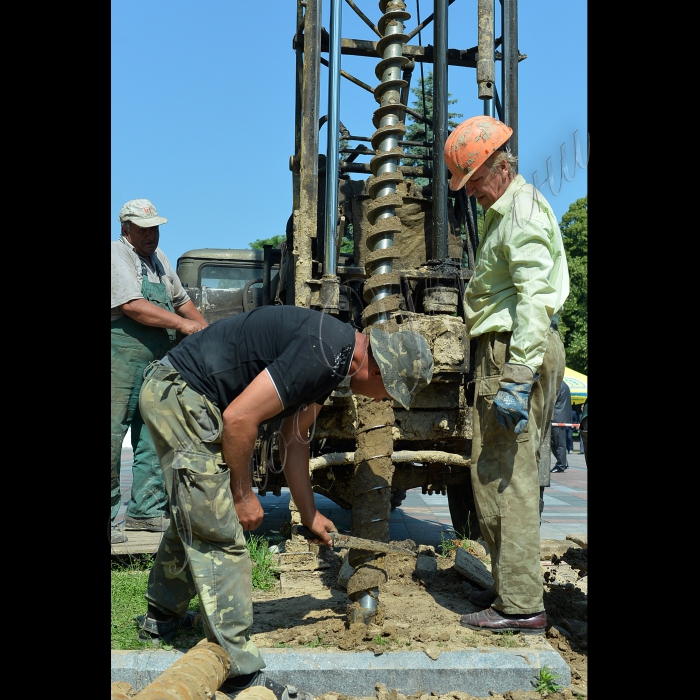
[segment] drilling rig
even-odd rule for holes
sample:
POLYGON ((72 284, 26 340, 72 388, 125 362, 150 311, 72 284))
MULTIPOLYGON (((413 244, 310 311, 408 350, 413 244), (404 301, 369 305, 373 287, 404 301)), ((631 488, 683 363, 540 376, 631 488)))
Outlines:
MULTIPOLYGON (((464 318, 463 291, 473 273, 478 237, 476 202, 462 192, 450 192, 442 153, 448 133, 448 68, 466 82, 465 69, 475 69, 474 85, 486 113, 513 127, 510 148, 517 157, 517 66, 524 57, 517 51, 517 0, 500 0, 501 37, 496 37, 494 0, 477 0, 474 19, 478 29, 478 45, 463 49, 447 47, 448 11, 455 0, 434 2, 434 13, 419 22, 400 0, 373 0, 362 10, 354 0, 331 0, 328 30, 322 25, 322 0, 297 0, 293 48, 296 60, 294 150, 288 163, 292 174, 293 208, 281 248, 261 251, 189 251, 178 260, 178 274, 201 312, 210 320, 268 303, 295 305, 334 315, 364 333, 375 325, 389 331, 410 328, 423 334, 434 356, 433 382, 416 395, 409 411, 397 403, 353 396, 345 382, 327 400, 310 437, 312 489, 352 512, 351 531, 356 536, 388 543, 392 495, 420 486, 424 493, 446 493, 455 531, 476 539, 480 534, 470 480, 473 390, 470 345, 464 318), (378 106, 370 117, 375 131, 353 135, 341 122, 340 81, 351 82, 353 90, 370 90, 378 106), (432 69, 432 118, 407 107, 413 72, 422 63, 432 69), (218 265, 223 279, 247 267, 237 286, 235 306, 227 306, 225 284, 206 289, 201 272, 206 263, 210 278, 218 265), (373 60, 377 83, 372 87, 340 68, 342 54, 373 60), (355 12, 367 28, 369 38, 343 38, 342 11, 355 12), (429 126, 430 139, 422 142, 406 140, 406 115, 429 126), (327 125, 327 154, 319 153, 319 132, 327 125), (328 99, 327 114, 320 114, 320 95, 325 86, 328 99), (433 42, 422 47, 415 38, 431 33, 433 42), (321 65, 327 66, 327 88, 321 81, 321 65), (498 61, 501 65, 498 90, 495 72, 498 61)), ((379 589, 385 575, 370 552, 350 549, 348 560, 356 571, 348 583, 349 621, 372 622, 379 610, 379 589)), ((259 494, 278 493, 285 483, 276 442, 276 424, 262 426, 253 471, 259 494)))

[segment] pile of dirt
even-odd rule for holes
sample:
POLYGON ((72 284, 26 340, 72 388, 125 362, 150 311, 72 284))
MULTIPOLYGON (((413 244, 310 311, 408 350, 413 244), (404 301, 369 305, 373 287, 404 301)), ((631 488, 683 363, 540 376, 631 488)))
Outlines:
MULTIPOLYGON (((459 616, 479 610, 468 601, 469 590, 478 588, 455 569, 455 548, 463 546, 489 566, 488 553, 477 543, 455 540, 444 554, 425 546, 418 547, 410 541, 396 543, 417 552, 417 556, 391 554, 383 556, 376 563, 386 571, 386 580, 380 587, 378 614, 374 625, 347 624, 349 599, 343 585, 348 575, 347 565, 343 568, 345 550, 339 552, 323 547, 318 548, 318 569, 305 571, 290 570, 283 573, 278 587, 270 591, 254 593, 254 621, 250 637, 259 648, 279 647, 333 649, 348 651, 371 651, 378 654, 390 651, 422 651, 435 660, 441 652, 483 647, 528 647, 534 649, 554 647, 570 666, 573 687, 548 695, 551 699, 587 697, 587 549, 572 542, 548 540, 542 542, 542 570, 544 581, 544 599, 548 622, 546 635, 503 635, 469 630, 459 625, 459 616)), ((427 689, 410 699, 469 700, 473 697, 460 692, 439 696, 427 689)), ((376 700, 406 700, 402 694, 378 685, 376 700)), ((543 697, 534 691, 519 691, 501 696, 507 700, 524 700, 543 697)), ((336 693, 328 693, 319 700, 356 700, 336 693)))

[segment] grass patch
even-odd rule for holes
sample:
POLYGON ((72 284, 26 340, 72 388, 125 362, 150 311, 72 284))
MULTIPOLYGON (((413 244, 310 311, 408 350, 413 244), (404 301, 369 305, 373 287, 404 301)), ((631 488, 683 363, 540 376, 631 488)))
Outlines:
POLYGON ((514 633, 511 631, 504 631, 500 636, 499 645, 504 647, 509 648, 515 647, 519 645, 519 639, 516 639, 514 633))
POLYGON ((466 550, 472 552, 472 541, 464 536, 457 535, 454 539, 447 536, 445 532, 441 532, 441 542, 439 546, 441 551, 441 557, 446 558, 452 557, 458 548, 461 548, 466 550))
POLYGON ((441 542, 439 546, 440 550, 440 556, 443 558, 449 558, 453 554, 456 549, 458 545, 456 540, 449 538, 444 531, 440 533, 441 538, 441 542))
POLYGON ((247 546, 252 562, 252 581, 253 589, 268 590, 276 586, 279 579, 273 565, 272 556, 269 550, 269 541, 265 538, 248 532, 247 537, 247 546))
POLYGON ((319 636, 318 635, 315 639, 303 645, 310 648, 316 648, 323 645, 323 638, 319 636))
MULTIPOLYGON (((135 617, 146 613, 146 604, 145 595, 147 588, 149 574, 155 559, 154 555, 134 555, 130 556, 112 556, 111 564, 111 648, 115 650, 134 650, 158 648, 168 650, 173 648, 188 650, 204 637, 203 628, 198 627, 193 630, 180 630, 174 639, 172 645, 160 644, 138 639, 138 629, 135 617)), ((269 544, 265 538, 247 533, 247 545, 252 561, 252 579, 253 589, 269 590, 277 584, 278 578, 272 566, 272 556, 268 550, 269 544)), ((189 610, 200 612, 199 598, 196 596, 190 601, 189 610)))
POLYGON ((463 639, 465 644, 476 647, 480 646, 479 645, 479 638, 476 633, 472 632, 472 633, 464 635, 463 639))

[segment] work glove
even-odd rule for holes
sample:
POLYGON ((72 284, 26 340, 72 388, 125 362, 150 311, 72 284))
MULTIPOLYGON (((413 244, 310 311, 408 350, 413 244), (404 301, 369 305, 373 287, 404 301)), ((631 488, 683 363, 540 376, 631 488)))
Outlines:
POLYGON ((506 363, 499 384, 500 388, 494 400, 497 420, 504 429, 513 430, 516 435, 521 435, 528 422, 528 400, 533 383, 539 379, 539 374, 533 376, 532 370, 525 365, 506 363))

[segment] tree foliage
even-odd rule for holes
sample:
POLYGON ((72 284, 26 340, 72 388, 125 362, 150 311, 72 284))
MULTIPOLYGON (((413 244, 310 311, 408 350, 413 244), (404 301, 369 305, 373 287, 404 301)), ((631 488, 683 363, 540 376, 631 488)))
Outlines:
MULTIPOLYGON (((416 99, 411 106, 413 110, 431 120, 433 119, 433 74, 431 70, 424 79, 418 78, 418 86, 410 89, 416 99)), ((406 129, 405 140, 412 141, 420 141, 433 142, 433 130, 431 126, 406 114, 408 124, 406 129)), ((418 155, 426 155, 430 154, 430 149, 422 146, 405 146, 403 151, 407 154, 418 155)), ((455 119, 464 116, 460 113, 448 112, 448 129, 455 129, 459 122, 455 119)), ((405 165, 419 166, 430 162, 425 160, 406 159, 401 163, 405 165)), ((427 184, 427 178, 416 178, 416 184, 423 185, 427 184)), ((456 104, 457 99, 450 99, 452 93, 448 93, 448 105, 456 104)))
POLYGON ((567 367, 588 375, 587 300, 587 195, 572 203, 560 222, 560 226, 569 269, 570 283, 570 292, 560 315, 560 323, 559 328, 566 352, 567 367))
POLYGON ((251 249, 255 249, 262 250, 265 245, 272 245, 274 249, 279 246, 282 241, 286 240, 286 235, 282 234, 265 239, 259 239, 255 241, 248 244, 251 249))

